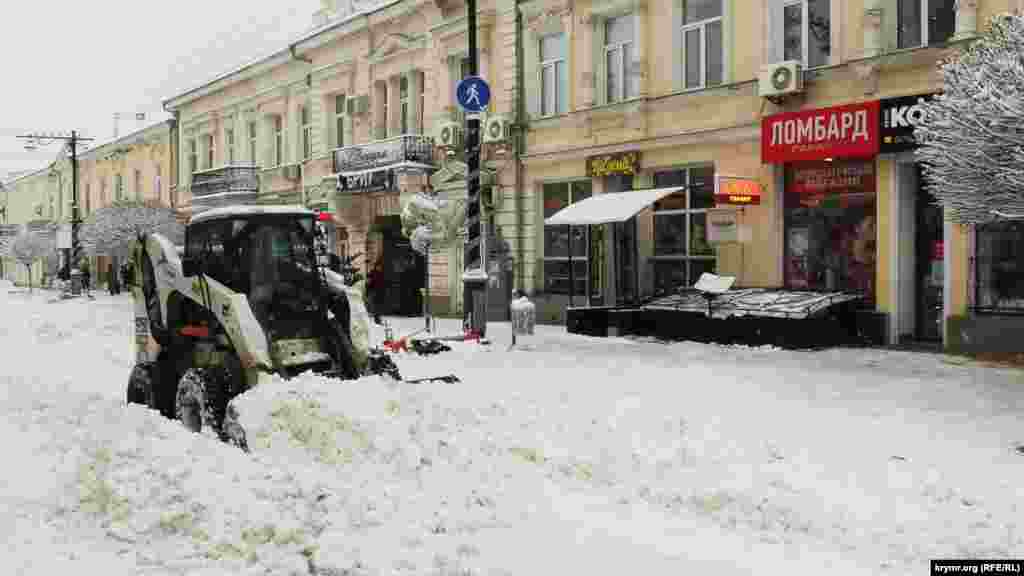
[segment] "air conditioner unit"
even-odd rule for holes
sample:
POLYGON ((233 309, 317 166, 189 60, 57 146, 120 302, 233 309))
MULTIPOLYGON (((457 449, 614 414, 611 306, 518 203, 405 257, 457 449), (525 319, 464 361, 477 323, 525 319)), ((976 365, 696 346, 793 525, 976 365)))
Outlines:
POLYGON ((508 141, 510 132, 510 125, 507 118, 503 115, 499 114, 493 114, 487 116, 484 126, 482 138, 483 143, 500 143, 508 141))
POLYGON ((283 175, 286 179, 293 180, 297 180, 299 177, 299 165, 287 165, 283 167, 283 175))
POLYGON ((456 148, 462 144, 463 128, 458 122, 448 121, 440 124, 438 128, 438 136, 436 142, 439 147, 456 148))
POLYGON ((803 92, 803 85, 802 64, 798 61, 784 61, 761 67, 759 77, 759 96, 764 97, 780 96, 793 93, 803 92))
POLYGON ((364 94, 356 97, 347 99, 346 104, 347 110, 347 114, 351 116, 366 114, 369 110, 369 96, 364 94))

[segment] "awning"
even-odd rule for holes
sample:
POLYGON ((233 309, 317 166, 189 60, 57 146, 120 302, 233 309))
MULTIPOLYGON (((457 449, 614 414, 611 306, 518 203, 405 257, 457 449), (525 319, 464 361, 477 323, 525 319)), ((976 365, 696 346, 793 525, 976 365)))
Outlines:
POLYGON ((545 220, 545 225, 593 225, 620 222, 625 222, 646 208, 662 198, 685 189, 684 187, 665 188, 638 190, 616 193, 607 193, 593 196, 565 207, 545 220))

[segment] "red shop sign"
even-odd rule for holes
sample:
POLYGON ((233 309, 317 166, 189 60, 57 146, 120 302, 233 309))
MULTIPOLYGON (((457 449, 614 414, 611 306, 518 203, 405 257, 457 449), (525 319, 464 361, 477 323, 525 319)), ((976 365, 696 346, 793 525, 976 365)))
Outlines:
POLYGON ((762 118, 762 163, 778 163, 848 157, 859 158, 875 156, 879 150, 879 101, 873 101, 833 107, 778 114, 762 118))
POLYGON ((791 193, 804 195, 873 194, 876 190, 875 160, 844 160, 846 161, 796 163, 791 166, 792 178, 787 191, 791 193))

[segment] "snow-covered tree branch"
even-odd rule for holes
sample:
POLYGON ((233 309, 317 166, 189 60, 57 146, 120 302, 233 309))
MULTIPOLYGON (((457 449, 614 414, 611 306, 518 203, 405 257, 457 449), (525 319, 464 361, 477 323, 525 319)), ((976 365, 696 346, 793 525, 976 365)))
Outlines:
POLYGON ((457 238, 459 232, 465 221, 465 199, 461 198, 451 201, 423 194, 416 194, 404 208, 402 214, 402 231, 410 240, 413 249, 424 255, 431 247, 437 248, 451 245, 457 238))
POLYGON ((930 102, 922 102, 924 117, 915 130, 915 137, 921 145, 916 153, 922 164, 926 188, 950 212, 952 220, 959 223, 980 223, 1012 217, 1024 218, 1024 55, 1024 17, 1004 13, 990 19, 985 33, 978 39, 938 66, 944 84, 943 93, 930 102))
POLYGON ((184 228, 178 220, 173 209, 155 202, 143 202, 129 200, 116 202, 109 206, 95 210, 85 221, 79 233, 82 247, 92 253, 104 253, 118 255, 125 252, 130 242, 146 233, 156 232, 167 236, 172 242, 179 243, 183 236, 184 228))
POLYGON ((55 249, 54 242, 47 236, 35 231, 23 230, 10 244, 8 249, 10 256, 28 269, 29 275, 29 283, 30 291, 32 288, 31 277, 31 267, 36 261, 45 257, 55 249))

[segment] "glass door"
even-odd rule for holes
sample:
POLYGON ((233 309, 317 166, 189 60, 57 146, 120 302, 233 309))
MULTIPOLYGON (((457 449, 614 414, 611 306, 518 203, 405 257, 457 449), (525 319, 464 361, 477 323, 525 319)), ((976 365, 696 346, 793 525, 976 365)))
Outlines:
MULTIPOLYGON (((935 203, 934 197, 923 189, 919 188, 916 206, 916 271, 918 288, 915 332, 919 340, 938 341, 942 339, 941 326, 943 310, 944 266, 943 217, 942 208, 935 203)), ((918 182, 922 182, 919 171, 918 182)))
POLYGON ((637 266, 636 217, 627 221, 613 224, 617 265, 616 267, 617 275, 616 305, 623 305, 637 302, 637 266))
POLYGON ((588 277, 589 305, 594 306, 603 306, 605 302, 605 297, 607 282, 606 277, 607 271, 605 237, 605 226, 590 226, 589 251, 589 273, 588 277))

